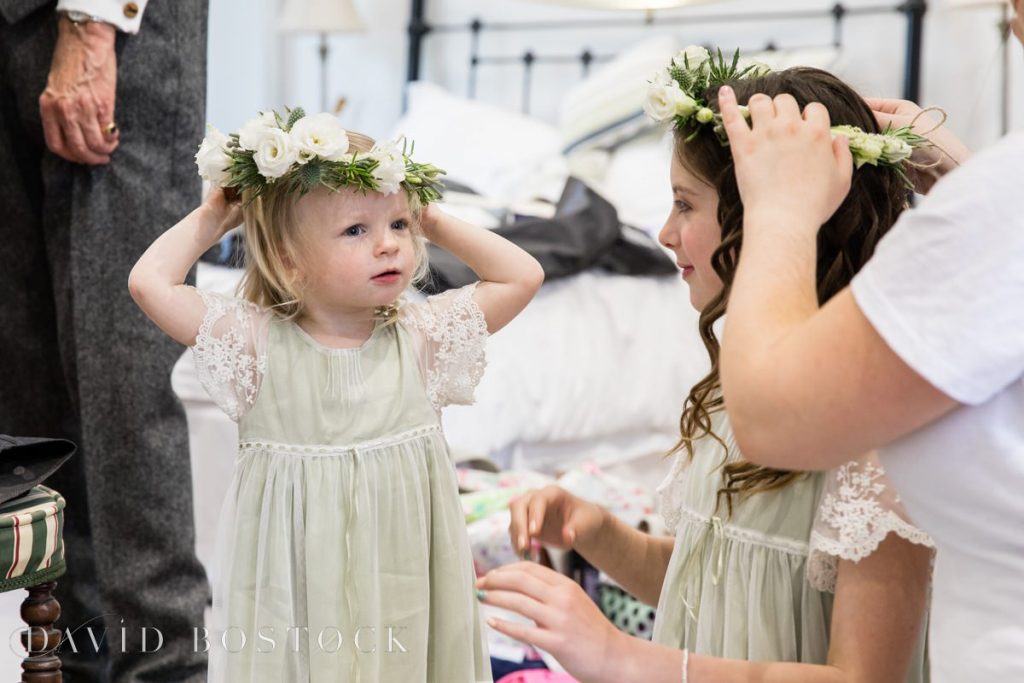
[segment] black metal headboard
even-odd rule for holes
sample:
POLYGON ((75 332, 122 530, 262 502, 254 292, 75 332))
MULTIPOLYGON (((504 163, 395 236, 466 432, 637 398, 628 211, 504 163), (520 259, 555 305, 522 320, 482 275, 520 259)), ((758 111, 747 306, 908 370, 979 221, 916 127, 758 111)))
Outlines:
MULTIPOLYGON (((470 73, 468 90, 471 97, 475 95, 476 78, 480 65, 520 63, 524 72, 522 101, 524 112, 530 108, 531 76, 535 64, 577 62, 585 75, 592 63, 605 60, 611 56, 598 55, 586 49, 575 55, 544 55, 528 50, 517 57, 499 57, 482 55, 480 51, 480 36, 486 32, 509 31, 563 31, 597 28, 632 28, 655 25, 662 26, 684 23, 688 25, 730 22, 757 23, 831 19, 833 23, 833 46, 841 47, 843 22, 850 17, 900 13, 906 16, 907 24, 903 97, 916 102, 920 95, 924 18, 927 8, 927 0, 906 0, 897 4, 851 7, 839 3, 821 9, 768 11, 739 14, 664 15, 651 12, 638 13, 630 18, 617 17, 613 19, 583 19, 575 21, 486 22, 478 18, 466 24, 431 24, 426 21, 426 0, 411 0, 407 81, 420 80, 423 46, 428 35, 443 33, 464 33, 470 36, 470 73)), ((765 49, 776 49, 774 43, 768 43, 765 49)))

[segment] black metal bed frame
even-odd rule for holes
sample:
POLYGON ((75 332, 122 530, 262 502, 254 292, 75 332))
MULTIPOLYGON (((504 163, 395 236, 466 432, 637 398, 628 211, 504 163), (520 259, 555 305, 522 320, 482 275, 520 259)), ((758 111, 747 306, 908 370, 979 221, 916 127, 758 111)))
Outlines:
MULTIPOLYGON (((411 0, 407 82, 419 80, 421 71, 423 42, 431 34, 469 33, 470 37, 470 74, 468 88, 470 98, 475 96, 478 68, 483 65, 521 63, 524 71, 522 103, 524 112, 529 112, 533 69, 535 65, 545 63, 579 63, 585 76, 593 63, 610 59, 612 55, 597 55, 587 49, 576 55, 544 55, 528 50, 520 56, 485 56, 480 53, 481 35, 485 32, 512 31, 524 32, 543 31, 559 31, 600 28, 637 28, 654 25, 705 24, 741 21, 745 23, 797 21, 831 19, 833 23, 832 46, 841 47, 843 23, 847 18, 898 13, 905 15, 907 20, 903 97, 913 101, 919 101, 922 71, 923 24, 927 6, 927 0, 906 0, 897 4, 848 7, 840 3, 821 9, 765 11, 727 14, 667 15, 640 12, 618 17, 570 20, 506 22, 486 22, 478 18, 466 24, 431 24, 426 21, 426 0, 411 0)), ((764 49, 777 49, 770 41, 764 49)))

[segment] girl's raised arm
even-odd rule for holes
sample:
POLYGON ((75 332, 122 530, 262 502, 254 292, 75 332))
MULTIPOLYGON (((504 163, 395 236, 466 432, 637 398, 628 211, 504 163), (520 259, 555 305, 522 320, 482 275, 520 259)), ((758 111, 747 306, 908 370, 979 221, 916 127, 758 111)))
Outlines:
POLYGON ((529 302, 543 283, 544 273, 539 263, 525 251, 498 235, 453 217, 432 206, 424 208, 422 219, 424 233, 432 242, 456 256, 472 269, 481 280, 475 289, 474 298, 486 320, 489 334, 498 331, 514 318, 529 302))
POLYGON ((215 244, 242 219, 239 204, 228 202, 221 187, 214 187, 200 206, 163 234, 150 246, 135 265, 130 275, 128 284, 132 297, 149 318, 174 339, 185 345, 193 345, 206 310, 202 300, 197 292, 184 284, 186 275, 201 255, 215 244))

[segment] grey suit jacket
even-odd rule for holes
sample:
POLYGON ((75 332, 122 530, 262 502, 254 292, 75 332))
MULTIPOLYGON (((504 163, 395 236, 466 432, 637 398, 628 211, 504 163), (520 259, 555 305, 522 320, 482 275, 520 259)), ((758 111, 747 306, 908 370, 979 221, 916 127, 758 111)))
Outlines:
POLYGON ((45 6, 50 5, 56 6, 55 0, 0 0, 0 15, 5 19, 7 23, 12 24, 20 20, 35 11, 45 6))

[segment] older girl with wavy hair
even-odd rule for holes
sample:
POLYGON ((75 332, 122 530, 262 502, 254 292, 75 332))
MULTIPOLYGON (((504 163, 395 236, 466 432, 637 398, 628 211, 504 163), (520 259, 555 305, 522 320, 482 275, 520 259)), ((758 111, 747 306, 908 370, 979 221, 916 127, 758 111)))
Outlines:
MULTIPOLYGON (((896 159, 902 144, 895 138, 869 138, 880 131, 870 106, 846 84, 824 71, 801 67, 773 74, 759 68, 741 70, 692 49, 680 55, 662 87, 676 122, 671 178, 675 204, 659 238, 676 256, 693 305, 701 311, 699 328, 711 362, 710 373, 691 390, 684 404, 674 466, 659 490, 661 510, 674 538, 651 536, 630 528, 602 509, 554 486, 530 493, 513 503, 512 544, 526 549, 533 538, 560 548, 573 548, 637 597, 658 607, 652 643, 618 632, 574 582, 537 564, 521 563, 495 570, 478 582, 483 602, 513 610, 535 621, 535 625, 493 621, 498 630, 548 650, 580 681, 694 682, 771 681, 830 683, 927 681, 922 623, 927 610, 931 540, 906 520, 876 460, 869 454, 828 474, 771 469, 747 462, 736 445, 723 404, 719 372, 719 332, 741 251, 744 216, 731 154, 716 123, 718 84, 729 82, 742 102, 755 93, 788 93, 800 103, 822 102, 834 122, 860 128, 855 135, 890 144, 896 159), (711 69, 701 88, 687 92, 700 68, 711 69)), ((868 144, 847 198, 818 234, 817 293, 822 304, 847 285, 907 204, 908 191, 900 165, 879 163, 888 147, 868 144)))

